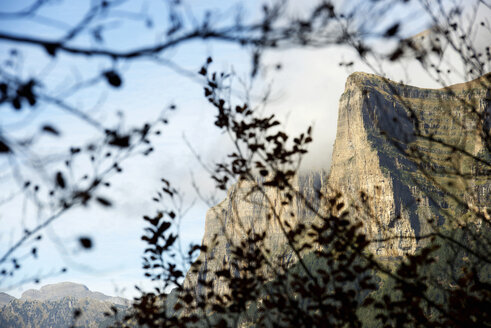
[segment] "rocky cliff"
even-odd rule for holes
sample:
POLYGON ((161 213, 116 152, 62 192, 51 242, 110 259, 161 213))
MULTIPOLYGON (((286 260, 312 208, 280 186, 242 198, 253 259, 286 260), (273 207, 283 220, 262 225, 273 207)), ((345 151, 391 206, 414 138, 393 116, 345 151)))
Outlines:
MULTIPOLYGON (((296 258, 289 245, 283 229, 287 231, 298 224, 299 220, 305 223, 311 222, 315 219, 317 211, 321 210, 317 192, 325 189, 327 185, 327 172, 320 171, 300 175, 294 179, 292 184, 305 198, 294 197, 293 201, 286 205, 282 203, 285 199, 284 192, 274 187, 263 187, 261 192, 254 188, 262 182, 241 181, 232 186, 228 191, 226 198, 207 212, 204 237, 202 243, 208 247, 208 252, 201 252, 197 260, 202 263, 197 272, 188 272, 185 285, 194 287, 198 296, 203 292, 197 279, 215 279, 212 273, 230 265, 234 260, 231 250, 234 246, 238 246, 249 236, 253 234, 266 234, 262 246, 266 250, 268 261, 278 266, 288 266, 296 262, 296 258), (312 208, 306 207, 305 202, 311 204, 312 208)), ((221 283, 214 283, 213 288, 216 293, 223 294, 228 288, 221 283)), ((271 267, 264 266, 262 274, 266 276, 271 276, 271 267)))
POLYGON ((435 227, 470 215, 468 205, 483 209, 491 206, 490 192, 489 165, 480 165, 490 162, 489 140, 490 90, 491 73, 476 80, 442 89, 424 89, 393 82, 372 74, 354 73, 348 79, 340 102, 337 132, 329 181, 330 185, 341 191, 350 202, 358 202, 362 195, 371 215, 364 216, 364 230, 371 239, 392 239, 371 244, 372 251, 381 256, 395 257, 414 252, 418 247, 417 237, 429 233, 435 227))
POLYGON ((227 288, 212 273, 229 266, 232 261, 231 247, 239 244, 252 233, 265 233, 264 246, 273 265, 286 266, 297 261, 287 242, 282 227, 312 222, 317 212, 326 213, 323 203, 317 196, 319 190, 326 196, 340 191, 343 196, 344 209, 357 208, 362 210, 353 212, 353 219, 364 221, 363 229, 370 239, 386 239, 370 245, 371 250, 380 257, 396 258, 413 252, 421 246, 417 238, 454 219, 468 216, 469 209, 458 201, 462 200, 479 210, 491 206, 489 194, 491 190, 490 172, 482 168, 480 161, 489 163, 491 158, 485 132, 489 130, 489 117, 483 121, 483 115, 490 112, 490 74, 477 80, 443 89, 423 89, 396 83, 372 74, 354 73, 347 79, 345 91, 340 100, 337 134, 329 177, 323 172, 314 172, 298 176, 292 184, 312 206, 305 206, 305 201, 296 196, 288 205, 281 204, 284 197, 282 191, 267 186, 264 193, 254 190, 255 182, 239 182, 229 190, 226 198, 207 213, 203 243, 209 251, 200 253, 196 270, 189 271, 184 285, 195 289, 198 296, 203 292, 197 280, 215 280, 212 284, 215 293, 223 294, 227 288))

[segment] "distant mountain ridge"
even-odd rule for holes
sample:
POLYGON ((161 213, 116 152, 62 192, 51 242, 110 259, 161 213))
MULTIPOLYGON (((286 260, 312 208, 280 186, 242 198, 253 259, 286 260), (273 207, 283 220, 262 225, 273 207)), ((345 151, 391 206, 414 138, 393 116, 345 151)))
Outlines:
POLYGON ((60 283, 45 285, 38 290, 30 289, 24 292, 19 300, 32 300, 45 301, 58 300, 67 297, 72 297, 76 299, 81 299, 86 298, 109 302, 120 305, 128 305, 129 301, 126 299, 119 297, 114 297, 103 294, 104 293, 90 291, 87 286, 81 284, 70 282, 62 282, 60 283))
POLYGON ((6 293, 0 292, 0 307, 9 303, 13 300, 16 298, 6 293))
POLYGON ((105 316, 105 313, 113 313, 113 309, 117 310, 120 315, 129 309, 130 301, 121 297, 112 297, 99 292, 90 291, 86 285, 70 282, 64 282, 43 286, 39 290, 31 289, 24 292, 19 299, 5 293, 0 293, 0 327, 19 328, 29 327, 36 328, 65 328, 74 325, 78 327, 92 328, 107 327, 112 323, 113 318, 105 316), (75 319, 74 315, 75 311, 80 311, 81 315, 75 319))

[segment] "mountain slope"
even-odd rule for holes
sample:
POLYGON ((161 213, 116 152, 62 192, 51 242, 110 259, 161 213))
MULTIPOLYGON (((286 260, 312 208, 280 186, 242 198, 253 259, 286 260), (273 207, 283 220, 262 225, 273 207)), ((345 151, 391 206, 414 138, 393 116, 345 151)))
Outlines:
MULTIPOLYGON (((327 174, 322 171, 300 175, 294 179, 293 186, 314 206, 315 210, 306 207, 305 202, 298 197, 294 197, 294 201, 288 205, 283 205, 281 201, 283 192, 273 187, 265 187, 265 193, 253 190, 257 182, 240 181, 229 190, 226 198, 207 212, 204 237, 202 243, 210 248, 210 252, 201 252, 197 260, 202 263, 197 272, 189 271, 185 281, 185 287, 195 287, 198 296, 203 292, 197 280, 202 279, 213 279, 214 272, 220 270, 234 262, 232 250, 252 234, 265 234, 263 246, 268 250, 268 261, 278 266, 289 266, 296 262, 296 256, 290 247, 282 229, 287 226, 293 227, 297 225, 299 219, 306 223, 315 220, 316 210, 320 210, 316 191, 325 190, 327 181, 327 174), (278 214, 277 218, 273 216, 272 212, 278 214)), ((218 282, 213 285, 215 293, 222 294, 228 291, 225 285, 218 282)), ((272 277, 273 273, 270 267, 264 266, 260 274, 272 277)))
POLYGON ((21 298, 12 300, 7 304, 0 308, 0 327, 19 328, 64 328, 72 326, 92 328, 106 327, 111 323, 111 319, 106 317, 104 313, 113 313, 113 309, 117 310, 119 315, 128 309, 129 301, 119 297, 111 297, 98 292, 92 292, 84 285, 68 282, 61 283, 43 286, 40 290, 28 290, 22 294, 21 298), (74 315, 79 312, 79 316, 74 315))
POLYGON ((118 297, 113 297, 105 295, 99 292, 92 292, 84 285, 71 282, 60 282, 62 283, 51 284, 41 287, 40 290, 31 289, 24 292, 21 296, 20 300, 24 301, 28 300, 47 301, 51 301, 61 299, 67 297, 71 297, 77 299, 81 299, 85 298, 102 301, 106 301, 114 304, 123 305, 128 305, 128 300, 118 297))
POLYGON ((461 199, 478 209, 491 208, 489 172, 481 172, 475 158, 490 161, 491 155, 481 132, 490 126, 479 126, 481 114, 491 112, 489 102, 491 73, 477 80, 441 89, 423 89, 394 82, 372 74, 354 73, 348 79, 340 102, 337 134, 329 177, 323 172, 315 172, 297 177, 292 185, 314 206, 308 207, 298 196, 287 206, 282 205, 282 191, 265 186, 265 195, 253 190, 256 183, 240 181, 230 189, 225 200, 207 212, 203 244, 209 249, 199 255, 195 269, 188 272, 184 285, 195 289, 196 295, 204 293, 200 281, 209 281, 215 293, 222 295, 228 289, 213 273, 224 269, 232 270, 231 249, 246 239, 252 233, 265 233, 264 245, 268 252, 272 266, 288 266, 296 262, 297 258, 290 248, 279 224, 281 222, 293 227, 300 223, 307 224, 315 220, 315 212, 326 213, 328 202, 316 199, 317 190, 328 196, 338 191, 343 195, 344 204, 366 209, 353 218, 364 222, 363 229, 369 238, 385 240, 371 243, 370 250, 380 258, 394 259, 416 251, 421 245, 417 238, 444 224, 452 226, 451 218, 469 218, 470 212, 454 200, 461 199), (277 212, 277 218, 271 218, 271 212, 277 212), (461 176, 454 175, 456 171, 462 172, 461 176), (470 156, 462 156, 463 151, 470 156))
POLYGON ((1 292, 0 293, 0 307, 9 303, 16 298, 14 298, 14 297, 5 293, 1 292))
POLYGON ((365 233, 372 239, 392 239, 371 245, 372 251, 380 256, 397 257, 413 252, 420 246, 415 238, 431 232, 434 225, 453 224, 455 219, 469 215, 471 211, 465 209, 466 203, 479 208, 491 208, 489 172, 480 172, 479 161, 488 162, 491 158, 485 132, 490 127, 482 126, 483 117, 491 112, 489 102, 490 74, 479 79, 442 89, 424 89, 400 84, 371 74, 355 73, 348 78, 345 91, 340 100, 337 134, 333 152, 333 158, 329 181, 330 185, 343 193, 349 203, 359 202, 361 191, 367 197, 371 214, 364 222, 365 233))

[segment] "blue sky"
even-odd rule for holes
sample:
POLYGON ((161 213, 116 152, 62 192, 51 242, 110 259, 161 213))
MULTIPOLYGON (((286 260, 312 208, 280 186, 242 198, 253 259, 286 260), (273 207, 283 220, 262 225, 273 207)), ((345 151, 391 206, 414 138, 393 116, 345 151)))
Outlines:
MULTIPOLYGON (((46 231, 37 260, 27 260, 13 282, 36 273, 43 275, 57 272, 63 267, 68 267, 68 273, 43 280, 41 284, 67 280, 87 284, 89 288, 111 294, 126 288, 126 296, 136 295, 133 286, 145 281, 141 267, 143 245, 140 240, 143 227, 142 215, 153 214, 156 208, 151 199, 159 187, 161 176, 169 179, 184 193, 187 204, 195 203, 181 224, 183 245, 201 240, 204 227, 204 218, 208 205, 197 200, 190 183, 193 177, 209 192, 212 185, 183 141, 183 136, 189 139, 195 149, 205 154, 215 147, 221 135, 213 127, 213 113, 202 96, 202 85, 148 60, 121 63, 117 66, 123 77, 123 88, 115 89, 99 84, 68 99, 70 103, 89 110, 101 101, 101 108, 92 113, 102 122, 114 122, 117 111, 123 111, 128 125, 135 125, 157 118, 162 109, 174 103, 179 109, 168 117, 171 123, 156 142, 156 152, 148 158, 140 157, 129 160, 123 167, 125 174, 111 181, 113 185, 108 195, 115 204, 114 208, 107 210, 95 205, 70 211, 46 231), (77 239, 85 234, 92 237, 95 247, 89 251, 80 250, 77 239)), ((112 68, 113 63, 108 59, 74 58, 61 54, 53 61, 42 49, 3 43, 0 47, 0 58, 7 58, 13 46, 20 51, 23 66, 20 72, 24 78, 33 75, 43 79, 47 90, 59 95, 78 78, 90 78, 99 74, 100 70, 112 68)), ((47 136, 39 146, 39 152, 54 152, 65 149, 73 142, 82 144, 94 137, 95 130, 52 106, 38 106, 36 110, 43 111, 28 124, 17 124, 21 129, 10 129, 11 134, 28 134, 41 123, 51 122, 62 132, 63 142, 47 136)), ((247 75, 248 55, 229 45, 215 45, 195 42, 178 49, 169 51, 166 56, 192 72, 197 72, 208 56, 213 54, 216 61, 216 69, 234 69, 247 75)), ((122 50, 139 45, 153 44, 159 33, 148 29, 142 21, 123 20, 116 32, 108 31, 106 45, 122 50)), ((4 223, 1 233, 0 249, 6 249, 20 232, 19 219, 29 225, 35 216, 32 209, 19 210, 24 204, 21 196, 1 208, 0 220, 4 223)), ((11 33, 52 38, 64 31, 29 19, 0 21, 0 30, 11 33)), ((89 2, 77 1, 65 1, 47 5, 41 14, 47 17, 55 17, 68 23, 80 20, 89 2)), ((151 2, 131 1, 120 10, 139 11, 142 5, 148 5, 148 12, 166 9, 151 2)), ((30 1, 1 2, 0 10, 10 12, 26 6, 30 1)), ((1 124, 7 127, 22 120, 19 115, 5 112, 1 124)), ((7 292, 17 296, 24 290, 38 285, 27 284, 7 292)), ((196 2, 192 8, 198 18, 203 14, 203 2, 196 2)), ((73 41, 81 45, 94 44, 86 36, 73 41)), ((220 8, 220 1, 206 1, 206 8, 220 8)), ((157 27, 159 15, 154 15, 157 27)), ((5 196, 9 188, 4 188, 5 196)))
MULTIPOLYGON (((150 60, 116 63, 123 77, 123 88, 116 89, 100 84, 65 100, 92 113, 101 122, 115 122, 117 111, 123 110, 127 124, 136 124, 153 119, 169 104, 176 103, 178 110, 170 114, 170 124, 156 141, 156 152, 148 158, 140 157, 131 159, 124 164, 124 174, 113 179, 108 195, 115 203, 114 208, 104 209, 95 205, 70 211, 47 230, 40 248, 40 259, 26 261, 17 279, 37 273, 58 272, 61 267, 69 267, 65 275, 55 275, 42 281, 41 285, 62 281, 72 281, 86 284, 91 289, 113 295, 134 296, 134 284, 148 285, 141 269, 142 244, 140 238, 143 226, 142 215, 152 214, 156 208, 151 199, 160 184, 160 177, 167 178, 182 190, 187 204, 195 203, 182 222, 182 242, 200 243, 204 230, 204 220, 208 205, 198 199, 191 185, 194 178, 205 194, 212 192, 213 183, 183 141, 184 135, 207 162, 218 161, 226 155, 227 141, 213 126, 213 111, 202 96, 202 85, 150 60), (93 237, 95 248, 89 251, 81 251, 76 239, 84 234, 93 237)), ((285 69, 270 74, 259 81, 260 87, 272 83, 273 94, 269 109, 285 121, 287 131, 295 133, 314 123, 314 143, 305 163, 307 169, 328 168, 336 130, 337 106, 347 76, 354 70, 369 71, 368 67, 357 63, 350 71, 338 66, 339 61, 356 60, 356 54, 343 48, 335 47, 324 50, 290 50, 265 54, 265 63, 272 65, 280 61, 285 69)), ((44 78, 47 90, 58 95, 78 78, 89 78, 114 65, 111 60, 78 57, 74 58, 61 54, 53 60, 42 49, 16 46, 22 54, 22 77, 36 75, 44 78)), ((228 44, 193 42, 167 52, 166 56, 192 72, 197 72, 207 56, 213 55, 215 69, 234 70, 238 77, 248 78, 250 58, 245 50, 228 44)), ((72 142, 85 142, 94 137, 94 129, 50 106, 38 106, 39 115, 29 124, 10 131, 14 134, 28 133, 42 122, 55 122, 63 134, 63 142, 47 136, 37 151, 50 153, 64 149, 72 142)), ((115 22, 107 35, 108 45, 123 50, 138 44, 150 44, 159 38, 159 33, 148 29, 142 21, 124 20, 124 24, 115 22)), ((0 209, 0 252, 7 248, 11 239, 20 233, 19 221, 26 217, 27 225, 35 214, 28 208, 23 215, 23 199, 19 197, 0 209)), ((0 30, 18 34, 56 37, 63 30, 26 19, 21 21, 0 20, 0 30)), ((46 7, 43 15, 57 18, 68 23, 78 21, 90 2, 78 1, 56 1, 46 7)), ((162 3, 147 1, 130 1, 128 6, 121 9, 137 11, 144 8, 155 17, 155 27, 165 21, 156 14, 164 9, 162 3)), ((223 10, 223 1, 190 1, 190 8, 199 18, 207 8, 223 10)), ((407 63, 413 73, 410 83, 432 88, 436 84, 416 70, 415 64, 407 63)), ((30 0, 0 2, 0 10, 4 12, 24 7, 30 0)), ((10 114, 4 105, 1 121, 2 127, 19 120, 19 116, 10 114)), ((389 77, 399 80, 404 78, 400 67, 388 66, 389 77)), ((8 57, 13 44, 0 43, 0 61, 8 57)), ((39 286, 31 283, 7 291, 16 297, 25 289, 39 286)), ((252 14, 258 9, 256 1, 248 1, 246 11, 252 14)), ((73 40, 77 44, 94 44, 88 36, 73 40)), ((1 180, 4 197, 12 181, 1 180)), ((414 29, 414 34, 427 27, 423 19, 414 29)), ((300 11, 306 5, 294 2, 300 11)), ((217 193, 218 201, 224 195, 217 193)))

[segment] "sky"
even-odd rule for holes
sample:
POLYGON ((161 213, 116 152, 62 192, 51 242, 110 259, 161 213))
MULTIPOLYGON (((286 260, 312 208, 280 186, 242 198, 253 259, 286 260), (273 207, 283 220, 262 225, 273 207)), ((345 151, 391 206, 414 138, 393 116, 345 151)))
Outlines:
MULTIPOLYGON (((148 60, 116 63, 123 77, 123 86, 117 89, 98 84, 65 100, 88 111, 103 123, 116 122, 118 111, 123 111, 126 124, 136 124, 154 119, 169 104, 177 104, 177 110, 168 114, 170 123, 162 132, 162 136, 155 140, 156 150, 152 156, 132 158, 123 164, 124 173, 111 180, 112 186, 106 193, 115 205, 107 210, 96 205, 70 211, 46 230, 37 260, 26 260, 14 283, 35 273, 52 275, 39 285, 28 283, 12 289, 0 289, 18 298, 24 290, 62 281, 71 281, 86 284, 90 289, 110 295, 130 297, 137 295, 133 285, 150 287, 141 270, 143 215, 153 214, 156 208, 151 199, 160 185, 160 178, 164 177, 177 185, 184 195, 185 204, 193 205, 182 220, 181 229, 182 244, 199 243, 203 235, 208 204, 200 200, 192 186, 193 180, 206 196, 213 192, 213 183, 185 142, 184 137, 207 164, 225 158, 230 143, 213 125, 213 111, 203 97, 201 82, 148 60), (87 252, 79 248, 78 237, 90 235, 95 247, 87 252), (62 275, 57 274, 61 267, 68 267, 68 272, 62 275)), ((267 110, 276 114, 285 124, 286 130, 294 135, 313 124, 314 142, 302 169, 328 169, 336 131, 338 102, 349 74, 355 71, 371 72, 370 68, 359 62, 354 52, 342 47, 333 47, 328 49, 292 49, 266 53, 263 62, 272 67, 280 62, 283 69, 259 76, 254 93, 259 96, 266 86, 272 86, 272 95, 267 110), (339 65, 340 61, 352 61, 356 63, 348 69, 339 65)), ((41 49, 2 42, 0 46, 0 61, 8 58, 14 46, 21 55, 20 75, 24 77, 35 75, 43 79, 46 89, 56 95, 61 94, 77 80, 96 76, 100 70, 112 68, 115 64, 108 59, 76 58, 61 54, 53 59, 41 49)), ((0 128, 16 135, 28 134, 42 122, 55 122, 62 133, 62 140, 45 136, 37 151, 44 153, 57 152, 72 144, 92 140, 95 131, 78 120, 52 107, 39 105, 35 117, 25 125, 23 117, 9 113, 9 108, 1 107, 0 128)), ((249 52, 230 44, 193 42, 171 50, 165 56, 191 72, 197 72, 208 56, 213 56, 215 69, 236 72, 237 78, 248 79, 250 68, 249 52)), ((151 44, 160 37, 161 29, 148 29, 142 20, 114 19, 105 37, 108 46, 122 50, 138 45, 151 44)), ((35 212, 27 207, 21 196, 0 207, 0 249, 2 253, 20 233, 23 221, 27 225, 34 223, 35 212)), ((63 28, 46 24, 46 19, 0 20, 0 32, 53 38, 63 33, 63 28)), ((42 10, 42 17, 54 17, 68 24, 80 20, 90 1, 55 1, 42 10)), ((409 60, 402 65, 385 66, 384 70, 391 78, 424 87, 438 87, 414 62, 409 60)), ((130 1, 121 8, 121 12, 145 12, 153 14, 155 26, 161 27, 166 18, 157 14, 166 10, 161 3, 146 1, 130 1)), ((231 14, 224 9, 223 1, 189 1, 189 9, 199 18, 207 8, 225 13, 220 19, 226 20, 231 14)), ((32 2, 27 0, 12 1, 2 0, 0 4, 0 12, 14 11, 32 2)), ((428 21, 422 17, 403 31, 409 36, 429 28, 428 21)), ((261 6, 257 1, 248 1, 244 8, 253 18, 261 6)), ((6 197, 13 180, 0 179, 1 196, 6 197)), ((87 35, 74 40, 75 44, 95 45, 87 35)), ((293 2, 293 9, 302 12, 311 2, 293 2)), ((216 202, 225 196, 217 192, 216 202)), ((0 161, 0 170, 5 168, 5 162, 0 161)))

